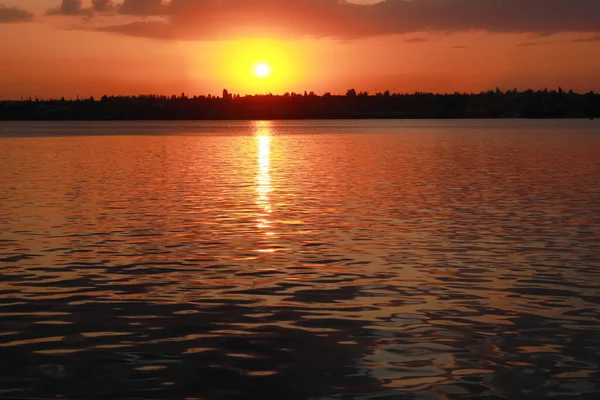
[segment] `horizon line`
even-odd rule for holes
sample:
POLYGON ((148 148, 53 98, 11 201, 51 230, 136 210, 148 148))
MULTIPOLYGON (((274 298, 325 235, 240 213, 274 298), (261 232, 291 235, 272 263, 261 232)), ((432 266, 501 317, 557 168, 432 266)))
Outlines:
POLYGON ((183 92, 179 94, 160 94, 152 93, 124 94, 110 95, 104 94, 100 97, 92 96, 86 97, 77 95, 74 97, 51 97, 25 96, 22 95, 20 99, 10 98, 0 99, 0 102, 22 102, 39 101, 43 102, 56 101, 102 101, 102 99, 135 98, 150 98, 168 100, 218 99, 224 99, 225 94, 232 97, 228 99, 262 97, 350 97, 354 96, 359 97, 381 97, 427 95, 452 96, 458 95, 467 96, 474 96, 492 93, 506 94, 511 93, 561 93, 574 95, 597 94, 594 90, 579 92, 572 89, 564 89, 560 86, 553 88, 534 89, 532 88, 518 90, 518 88, 502 89, 498 87, 477 92, 458 92, 460 91, 446 92, 416 91, 412 92, 393 92, 388 89, 383 91, 369 92, 368 90, 362 91, 358 91, 353 88, 347 89, 346 93, 324 91, 320 94, 313 91, 309 91, 305 90, 301 92, 289 91, 281 93, 269 93, 242 94, 230 92, 226 89, 223 90, 220 96, 211 93, 201 94, 191 94, 188 92, 183 92), (355 95, 348 95, 352 90, 355 95))

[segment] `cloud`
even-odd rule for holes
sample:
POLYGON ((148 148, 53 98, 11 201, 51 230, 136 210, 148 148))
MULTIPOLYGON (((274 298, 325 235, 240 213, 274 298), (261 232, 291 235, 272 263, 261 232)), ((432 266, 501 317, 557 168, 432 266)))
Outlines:
POLYGON ((542 43, 536 42, 524 42, 519 44, 518 43, 518 47, 531 47, 540 45, 542 43))
POLYGON ((90 16, 94 13, 92 8, 83 8, 83 0, 62 0, 61 4, 57 7, 47 10, 46 15, 54 15, 77 16, 90 16))
POLYGON ((406 43, 410 43, 412 44, 417 43, 421 43, 428 42, 428 40, 424 38, 418 37, 414 37, 416 38, 412 38, 405 40, 406 43))
POLYGON ((574 40, 574 43, 578 43, 595 42, 600 42, 600 35, 597 35, 589 37, 574 40))
POLYGON ((3 5, 0 5, 0 23, 11 23, 28 22, 33 19, 33 14, 25 10, 14 7, 7 7, 3 5))
POLYGON ((112 0, 92 0, 92 7, 94 11, 99 12, 109 12, 113 11, 118 7, 116 3, 112 0))
MULTIPOLYGON (((124 1, 119 10, 119 12, 123 14, 148 16, 151 15, 162 15, 169 12, 169 8, 163 3, 163 0, 124 0, 124 1)), ((201 0, 199 1, 195 1, 197 3, 201 3, 207 0, 201 0)), ((193 1, 189 1, 190 5, 195 2, 193 1)))
POLYGON ((362 37, 430 31, 443 32, 485 31, 499 33, 530 33, 547 35, 564 32, 600 32, 600 0, 385 0, 370 4, 357 4, 342 0, 175 0, 166 3, 161 0, 123 0, 118 10, 122 14, 142 17, 159 15, 166 17, 166 21, 137 21, 123 25, 104 26, 98 29, 130 35, 183 40, 209 40, 253 35, 287 37, 327 37, 343 39, 353 39, 362 37))

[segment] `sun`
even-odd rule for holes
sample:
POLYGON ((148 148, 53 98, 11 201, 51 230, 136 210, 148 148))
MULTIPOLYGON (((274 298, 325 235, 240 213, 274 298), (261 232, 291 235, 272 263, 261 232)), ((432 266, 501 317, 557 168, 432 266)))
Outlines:
POLYGON ((254 73, 257 77, 261 78, 265 78, 269 76, 271 73, 271 68, 268 64, 264 63, 259 63, 255 65, 254 69, 254 73))

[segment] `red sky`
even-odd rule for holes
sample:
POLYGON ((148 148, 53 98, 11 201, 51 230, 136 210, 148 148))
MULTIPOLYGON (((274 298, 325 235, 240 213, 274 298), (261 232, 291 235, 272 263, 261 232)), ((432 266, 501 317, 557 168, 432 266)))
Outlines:
POLYGON ((493 88, 572 88, 578 91, 600 90, 600 0, 356 0, 352 3, 333 0, 101 0, 0 0, 0 100, 27 97, 84 97, 117 94, 161 93, 219 94, 224 87, 234 93, 282 93, 288 91, 343 92, 350 87, 370 91, 390 89, 400 92, 429 91, 437 92, 478 91, 493 88), (258 62, 270 64, 274 73, 264 80, 253 77, 252 68, 258 62))

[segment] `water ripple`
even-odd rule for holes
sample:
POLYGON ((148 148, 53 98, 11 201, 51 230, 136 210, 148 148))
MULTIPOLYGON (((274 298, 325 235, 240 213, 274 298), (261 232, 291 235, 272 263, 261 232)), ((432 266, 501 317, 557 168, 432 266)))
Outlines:
MULTIPOLYGON (((0 138, 0 353, 7 362, 0 365, 0 396, 85 398, 324 399, 598 398, 600 387, 600 135, 580 122, 491 122, 485 127, 466 121, 425 124, 396 121, 324 122, 317 124, 294 122, 205 123, 162 126, 97 124, 65 126, 65 131, 94 132, 93 136, 0 138), (121 135, 129 129, 136 135, 121 135)), ((25 132, 34 132, 37 125, 22 125, 25 132)), ((43 131, 60 132, 60 124, 43 131)))

